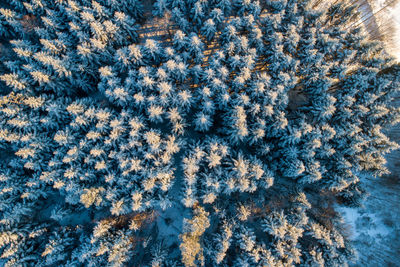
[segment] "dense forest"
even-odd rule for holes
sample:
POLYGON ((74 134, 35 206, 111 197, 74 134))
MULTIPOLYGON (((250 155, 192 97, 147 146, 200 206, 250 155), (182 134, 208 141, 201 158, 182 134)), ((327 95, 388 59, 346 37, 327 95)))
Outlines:
POLYGON ((12 266, 346 266, 356 261, 356 252, 346 233, 342 217, 333 207, 358 207, 369 193, 362 181, 389 174, 385 155, 399 146, 387 136, 387 129, 400 122, 400 109, 393 104, 400 87, 400 66, 386 51, 382 42, 369 40, 360 23, 360 10, 349 1, 336 1, 325 8, 314 9, 315 2, 300 0, 7 0, 0 3, 0 265, 12 266))

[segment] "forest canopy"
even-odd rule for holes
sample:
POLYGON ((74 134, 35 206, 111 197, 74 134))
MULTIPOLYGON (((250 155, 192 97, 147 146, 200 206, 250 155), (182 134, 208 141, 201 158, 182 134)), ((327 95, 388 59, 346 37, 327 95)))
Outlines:
POLYGON ((343 230, 340 214, 333 211, 332 205, 358 206, 367 193, 360 182, 367 177, 378 177, 388 173, 384 155, 399 146, 385 135, 385 129, 400 122, 399 109, 392 104, 400 85, 400 67, 385 51, 380 41, 368 41, 361 27, 350 27, 358 17, 357 8, 344 0, 325 8, 314 10, 309 0, 68 0, 0 0, 0 265, 17 266, 345 266, 355 258, 355 253, 343 230), (150 34, 155 27, 162 27, 159 34, 150 34))

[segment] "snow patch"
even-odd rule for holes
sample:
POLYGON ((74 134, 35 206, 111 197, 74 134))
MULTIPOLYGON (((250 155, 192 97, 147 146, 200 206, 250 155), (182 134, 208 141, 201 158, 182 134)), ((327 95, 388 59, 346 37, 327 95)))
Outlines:
POLYGON ((376 214, 370 212, 366 212, 364 209, 360 208, 338 207, 337 209, 341 214, 344 219, 345 223, 351 227, 352 233, 350 239, 354 241, 357 240, 363 236, 367 236, 371 238, 379 238, 384 237, 390 234, 390 229, 386 226, 384 224, 380 218, 376 216, 376 214))

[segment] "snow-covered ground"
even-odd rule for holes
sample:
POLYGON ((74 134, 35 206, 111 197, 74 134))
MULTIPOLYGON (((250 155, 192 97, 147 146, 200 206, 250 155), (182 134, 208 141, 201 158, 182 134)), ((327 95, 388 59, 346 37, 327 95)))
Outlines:
POLYGON ((392 170, 392 174, 381 178, 367 181, 366 188, 370 195, 363 204, 363 207, 357 208, 350 208, 338 207, 337 209, 343 217, 344 221, 349 237, 352 241, 355 249, 358 255, 358 260, 354 266, 379 266, 383 267, 390 266, 400 266, 400 180, 397 173, 392 170))
POLYGON ((373 211, 369 211, 362 209, 356 208, 342 207, 338 209, 343 215, 346 219, 346 223, 349 224, 351 233, 350 238, 352 240, 356 240, 361 239, 363 235, 368 236, 371 238, 378 239, 382 237, 386 236, 391 233, 391 228, 385 225, 382 219, 378 217, 373 211))

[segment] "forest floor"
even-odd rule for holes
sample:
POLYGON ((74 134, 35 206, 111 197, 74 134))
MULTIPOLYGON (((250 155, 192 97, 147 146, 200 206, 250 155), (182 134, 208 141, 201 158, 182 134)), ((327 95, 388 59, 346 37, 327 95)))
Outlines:
POLYGON ((357 261, 353 266, 375 266, 390 267, 399 266, 400 258, 400 181, 397 175, 392 174, 379 178, 366 180, 366 189, 369 194, 362 207, 352 208, 337 207, 336 209, 342 214, 344 221, 349 226, 349 237, 358 255, 357 261))

